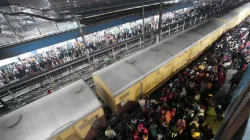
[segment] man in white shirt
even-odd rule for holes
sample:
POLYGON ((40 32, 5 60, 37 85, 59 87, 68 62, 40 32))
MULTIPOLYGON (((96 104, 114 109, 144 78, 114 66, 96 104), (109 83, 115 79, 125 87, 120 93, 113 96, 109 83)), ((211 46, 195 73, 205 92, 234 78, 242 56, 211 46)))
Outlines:
POLYGON ((141 108, 145 107, 145 100, 144 99, 141 99, 137 102, 140 104, 141 108))
POLYGON ((109 126, 105 132, 105 136, 106 136, 110 139, 114 139, 116 135, 115 131, 109 126))

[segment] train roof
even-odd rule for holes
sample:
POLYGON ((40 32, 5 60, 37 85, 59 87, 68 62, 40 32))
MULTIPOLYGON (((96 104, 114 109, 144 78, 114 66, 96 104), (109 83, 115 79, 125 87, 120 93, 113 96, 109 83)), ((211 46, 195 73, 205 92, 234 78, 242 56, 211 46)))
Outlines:
POLYGON ((226 21, 231 21, 243 14, 249 13, 250 11, 250 2, 247 3, 237 8, 232 11, 231 11, 228 13, 220 17, 220 19, 222 19, 226 21))
POLYGON ((242 14, 246 12, 248 12, 249 14, 250 10, 249 12, 250 8, 250 2, 247 3, 233 10, 233 12, 238 12, 236 13, 242 14))
POLYGON ((0 140, 18 140, 20 139, 25 140, 44 140, 56 136, 76 122, 100 108, 101 104, 87 84, 83 80, 79 80, 43 98, 36 101, 0 118, 0 140), (64 128, 65 129, 56 130, 60 128, 64 128))
POLYGON ((219 27, 225 24, 222 20, 213 19, 201 24, 196 26, 163 41, 137 53, 133 55, 94 73, 93 76, 98 76, 106 85, 110 89, 114 96, 118 95, 129 87, 138 82, 146 76, 160 67, 166 64, 178 54, 188 48, 201 39, 211 33, 219 27))

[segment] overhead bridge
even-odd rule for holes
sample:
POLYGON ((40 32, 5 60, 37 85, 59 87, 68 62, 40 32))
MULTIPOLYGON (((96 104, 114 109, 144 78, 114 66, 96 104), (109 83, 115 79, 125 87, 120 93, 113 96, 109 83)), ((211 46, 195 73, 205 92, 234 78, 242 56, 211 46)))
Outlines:
MULTIPOLYGON (((5 44, 0 45, 0 60, 8 58, 22 54, 28 52, 34 51, 41 48, 54 45, 58 43, 77 38, 80 36, 80 31, 78 26, 76 22, 74 22, 76 17, 61 17, 63 16, 53 14, 53 16, 45 18, 42 14, 44 12, 49 15, 47 11, 40 11, 36 13, 22 12, 12 12, 14 13, 3 12, 7 19, 13 19, 13 17, 23 15, 34 17, 34 18, 39 29, 40 29, 41 36, 35 27, 31 32, 24 33, 17 31, 15 31, 17 35, 21 38, 19 40, 18 37, 16 42, 11 40, 5 44), (32 38, 28 38, 25 36, 32 36, 32 38), (41 30, 40 28, 41 24, 41 30)), ((142 19, 141 15, 132 15, 120 18, 113 19, 105 22, 89 25, 83 28, 84 34, 89 34, 120 25, 142 19)), ((191 7, 191 4, 181 4, 179 5, 174 5, 170 6, 163 10, 163 13, 191 7)), ((154 10, 145 12, 145 17, 149 17, 153 16, 158 15, 159 10, 154 10)), ((15 26, 11 22, 10 22, 10 26, 15 26)))

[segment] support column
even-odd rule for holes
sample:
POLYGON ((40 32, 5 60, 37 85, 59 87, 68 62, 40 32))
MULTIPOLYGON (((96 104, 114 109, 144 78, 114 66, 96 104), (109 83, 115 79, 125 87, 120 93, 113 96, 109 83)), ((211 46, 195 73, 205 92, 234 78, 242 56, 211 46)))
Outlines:
POLYGON ((140 49, 144 49, 143 48, 145 44, 145 19, 144 6, 144 0, 143 1, 142 11, 143 23, 143 38, 142 42, 143 44, 140 49))
POLYGON ((140 45, 140 50, 142 50, 142 41, 140 37, 139 41, 140 45))
POLYGON ((127 56, 128 54, 128 47, 127 43, 125 44, 126 48, 127 56))
POLYGON ((114 60, 116 60, 116 57, 114 49, 112 49, 112 52, 114 60))
POLYGON ((171 29, 169 25, 169 37, 171 34, 171 29))
POLYGON ((74 75, 75 73, 74 69, 73 69, 72 65, 70 65, 71 71, 71 75, 74 75))
POLYGON ((41 32, 38 27, 33 16, 31 16, 32 19, 40 35, 42 35, 41 32))
POLYGON ((158 35, 159 37, 158 38, 158 42, 162 41, 161 40, 162 28, 162 12, 163 0, 160 0, 160 4, 159 13, 159 20, 158 27, 159 31, 158 35))
POLYGON ((16 108, 18 104, 18 99, 17 101, 16 97, 13 92, 9 89, 7 90, 11 97, 13 97, 14 102, 15 100, 15 106, 14 104, 15 108, 16 108))
POLYGON ((185 29, 185 21, 184 19, 183 30, 185 29))
MULTIPOLYGON (((86 47, 84 35, 84 33, 81 26, 80 21, 78 18, 76 21, 79 29, 81 38, 82 38, 82 42, 84 45, 84 46, 83 50, 87 50, 87 53, 88 53, 89 53, 86 47)), ((88 55, 89 55, 89 54, 86 54, 88 55)))
POLYGON ((4 110, 8 110, 9 108, 7 104, 0 98, 0 104, 2 104, 4 109, 4 110))
POLYGON ((14 34, 18 37, 20 41, 22 40, 20 36, 18 36, 20 35, 16 33, 14 29, 11 25, 9 21, 5 15, 3 14, 2 14, 6 22, 11 29, 14 34))
MULTIPOLYGON (((86 51, 87 55, 87 56, 89 64, 89 69, 91 72, 93 68, 92 65, 89 53, 88 49, 86 49, 87 53, 86 51)), ((93 60, 94 60, 94 59, 93 58, 93 60)))
POLYGON ((54 23, 56 27, 58 32, 60 31, 58 26, 57 23, 58 22, 52 22, 54 23))

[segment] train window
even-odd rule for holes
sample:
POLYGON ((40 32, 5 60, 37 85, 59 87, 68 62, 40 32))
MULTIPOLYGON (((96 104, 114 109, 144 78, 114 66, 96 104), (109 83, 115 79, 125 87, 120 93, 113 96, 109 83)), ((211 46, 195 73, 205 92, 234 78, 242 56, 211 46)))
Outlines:
POLYGON ((120 97, 120 100, 122 100, 128 96, 129 94, 129 92, 126 93, 120 97))
POLYGON ((94 123, 96 120, 96 118, 94 117, 88 120, 83 121, 83 124, 80 126, 79 127, 80 130, 84 129, 86 127, 92 123, 94 123))

